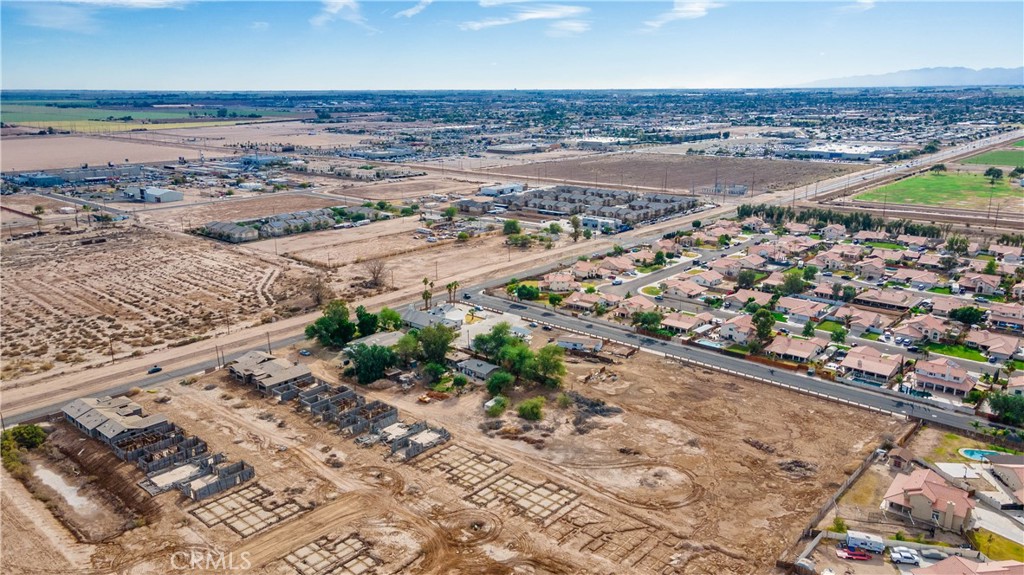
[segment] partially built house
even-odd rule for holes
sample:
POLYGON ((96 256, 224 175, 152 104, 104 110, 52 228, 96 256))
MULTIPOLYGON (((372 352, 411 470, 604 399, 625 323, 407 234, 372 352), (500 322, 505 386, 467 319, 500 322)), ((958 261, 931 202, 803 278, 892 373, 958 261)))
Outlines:
POLYGON ((264 395, 280 395, 294 388, 313 383, 315 379, 307 366, 291 362, 261 351, 251 351, 228 364, 229 373, 239 382, 253 386, 264 395))

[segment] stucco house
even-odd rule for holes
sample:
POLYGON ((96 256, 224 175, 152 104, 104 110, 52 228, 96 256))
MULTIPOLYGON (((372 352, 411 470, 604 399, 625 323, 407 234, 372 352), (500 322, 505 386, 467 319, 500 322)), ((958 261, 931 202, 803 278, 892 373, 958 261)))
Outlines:
POLYGON ((911 518, 916 522, 935 526, 948 531, 961 532, 969 526, 975 504, 969 497, 967 492, 950 484, 942 477, 930 469, 919 469, 908 475, 900 474, 896 476, 883 498, 886 511, 911 518))

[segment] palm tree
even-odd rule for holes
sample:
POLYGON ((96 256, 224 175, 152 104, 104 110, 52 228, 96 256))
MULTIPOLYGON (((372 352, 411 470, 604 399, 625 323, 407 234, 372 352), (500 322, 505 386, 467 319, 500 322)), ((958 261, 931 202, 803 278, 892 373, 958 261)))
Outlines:
POLYGON ((459 281, 454 281, 446 284, 446 289, 449 295, 449 302, 454 303, 456 294, 460 286, 459 281))

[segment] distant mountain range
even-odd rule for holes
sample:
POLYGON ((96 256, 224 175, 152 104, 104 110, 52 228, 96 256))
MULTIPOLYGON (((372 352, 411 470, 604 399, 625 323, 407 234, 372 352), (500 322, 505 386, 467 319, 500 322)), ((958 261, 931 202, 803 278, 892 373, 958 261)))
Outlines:
POLYGON ((805 84, 799 87, 823 88, 900 87, 957 86, 991 86, 1024 85, 1024 67, 1012 68, 987 68, 978 70, 964 67, 936 67, 907 70, 883 74, 855 76, 822 80, 805 84))

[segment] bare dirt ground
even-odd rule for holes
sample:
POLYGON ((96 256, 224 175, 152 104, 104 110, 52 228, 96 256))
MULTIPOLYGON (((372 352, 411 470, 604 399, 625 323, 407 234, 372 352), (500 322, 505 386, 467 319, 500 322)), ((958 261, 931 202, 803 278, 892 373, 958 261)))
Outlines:
POLYGON ((606 155, 594 158, 546 162, 491 169, 493 173, 525 178, 565 180, 571 183, 583 182, 611 187, 636 186, 657 189, 664 187, 669 191, 689 190, 718 183, 752 185, 756 192, 788 189, 864 169, 866 167, 846 164, 719 157, 686 156, 632 152, 606 155))
MULTIPOLYGON (((101 572, 166 573, 173 552, 203 546, 247 556, 253 573, 294 574, 316 573, 333 564, 339 573, 356 573, 369 564, 379 573, 767 573, 779 552, 795 539, 808 515, 884 433, 898 430, 900 422, 735 378, 686 368, 651 355, 641 354, 600 372, 601 364, 572 363, 566 384, 585 395, 624 409, 622 414, 591 418, 582 435, 573 422, 580 408, 561 409, 549 402, 543 421, 530 427, 509 412, 491 435, 480 431, 482 392, 425 405, 393 388, 363 393, 398 406, 405 420, 425 418, 452 431, 454 440, 404 465, 387 459, 382 448, 363 449, 293 409, 258 396, 217 372, 187 387, 176 384, 134 397, 150 412, 161 412, 233 459, 244 459, 256 466, 257 479, 225 495, 243 507, 273 500, 283 511, 263 512, 267 525, 243 537, 235 530, 247 525, 232 518, 207 525, 199 506, 170 494, 159 495, 160 512, 102 547, 46 541, 39 532, 30 535, 45 555, 76 554, 65 562, 73 568, 102 567, 101 572)), ((305 359, 293 354, 287 357, 309 361, 318 376, 336 382, 337 361, 327 354, 305 359)), ((126 484, 139 473, 123 463, 112 470, 126 484)), ((14 573, 31 572, 15 555, 4 555, 14 573)), ((21 518, 4 507, 4 531, 21 518)), ((4 491, 5 498, 28 496, 18 487, 4 491)))
POLYGON ((180 230, 183 221, 187 227, 197 227, 212 221, 234 221, 261 218, 277 214, 342 205, 349 203, 338 199, 295 192, 293 193, 277 193, 237 199, 223 199, 190 206, 185 205, 162 209, 139 212, 139 222, 173 230, 180 230))
POLYGON ((262 312, 276 308, 283 310, 311 305, 302 287, 311 275, 289 262, 270 257, 257 257, 205 239, 130 228, 96 229, 86 234, 66 237, 53 236, 3 245, 4 268, 0 283, 3 293, 3 379, 8 382, 23 374, 86 362, 100 357, 146 351, 204 337, 219 327, 240 323, 260 323, 262 312), (104 244, 79 245, 83 239, 104 238, 104 244))
POLYGON ((26 213, 33 214, 35 206, 42 206, 44 210, 42 217, 57 215, 64 216, 56 213, 58 209, 64 207, 79 207, 75 204, 59 200, 60 199, 31 194, 12 194, 14 195, 5 196, 0 199, 0 206, 26 213))
POLYGON ((480 186, 489 183, 485 178, 481 178, 477 181, 462 179, 455 179, 438 175, 430 175, 399 182, 377 182, 365 184, 338 184, 344 180, 320 178, 319 183, 323 184, 323 191, 330 193, 341 193, 347 196, 372 200, 383 200, 391 202, 424 198, 432 194, 455 195, 471 196, 476 194, 480 186))
POLYGON ((80 136, 53 135, 49 136, 5 138, 0 143, 0 166, 4 172, 38 170, 62 168, 76 168, 84 164, 92 166, 105 166, 109 161, 115 164, 172 161, 182 157, 192 160, 199 158, 200 151, 196 149, 153 144, 142 141, 114 140, 80 136))

